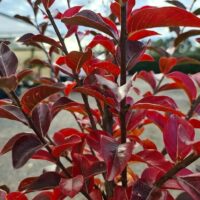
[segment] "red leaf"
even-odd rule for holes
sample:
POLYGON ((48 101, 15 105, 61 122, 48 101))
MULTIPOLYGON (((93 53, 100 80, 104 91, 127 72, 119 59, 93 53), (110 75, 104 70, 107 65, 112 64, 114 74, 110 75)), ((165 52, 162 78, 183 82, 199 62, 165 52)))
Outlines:
POLYGON ((177 106, 175 102, 172 98, 165 96, 149 96, 145 97, 134 104, 133 105, 131 108, 134 109, 141 109, 156 110, 165 112, 169 112, 182 116, 184 116, 184 114, 177 110, 177 106))
POLYGON ((34 200, 53 200, 53 193, 49 191, 46 191, 42 192, 36 195, 33 199, 34 200))
POLYGON ((66 64, 68 68, 69 67, 74 73, 79 73, 80 71, 80 69, 86 61, 90 60, 92 56, 92 52, 89 48, 86 52, 83 52, 73 51, 66 55, 67 56, 62 57, 62 61, 60 57, 59 61, 58 59, 56 63, 60 65, 66 64))
POLYGON ((51 7, 55 0, 41 0, 45 8, 47 9, 51 7))
POLYGON ((0 106, 0 118, 4 118, 12 120, 15 120, 21 122, 25 124, 27 124, 27 121, 22 112, 19 108, 13 105, 2 105, 4 106, 0 106))
POLYGON ((10 49, 6 44, 2 43, 0 43, 0 76, 7 77, 16 73, 17 65, 18 65, 18 61, 16 56, 10 49))
POLYGON ((27 185, 27 190, 30 191, 36 191, 50 189, 54 188, 59 185, 60 179, 61 181, 61 177, 58 173, 54 172, 47 172, 38 177, 28 186, 27 185))
POLYGON ((127 163, 131 157, 133 148, 134 148, 134 144, 132 143, 118 144, 113 138, 101 135, 101 150, 100 154, 104 160, 106 164, 107 168, 107 172, 106 179, 109 181, 113 180, 114 178, 122 172, 127 164, 127 163))
POLYGON ((154 74, 151 70, 150 72, 144 71, 140 71, 137 75, 136 77, 141 79, 147 82, 152 88, 153 89, 157 88, 156 87, 156 82, 154 74))
POLYGON ((191 150, 192 148, 192 146, 187 144, 195 139, 194 138, 195 135, 193 127, 185 120, 175 115, 170 115, 166 123, 163 134, 165 146, 168 153, 172 160, 177 162, 184 159, 191 150))
POLYGON ((27 34, 23 35, 18 41, 23 43, 29 45, 29 43, 31 44, 33 42, 37 42, 46 43, 52 46, 54 46, 58 48, 62 49, 62 46, 59 44, 60 43, 51 38, 47 36, 39 34, 35 35, 30 33, 27 34))
POLYGON ((189 121, 191 125, 195 128, 200 128, 200 120, 196 119, 190 119, 189 121))
POLYGON ((93 97, 98 99, 98 100, 102 101, 107 104, 111 106, 111 107, 115 106, 115 102, 114 99, 108 98, 107 98, 99 92, 91 88, 84 86, 86 87, 76 87, 74 90, 74 91, 82 93, 93 97))
POLYGON ((61 179, 60 184, 60 188, 62 192, 63 193, 67 196, 71 197, 72 198, 77 194, 79 193, 82 188, 84 183, 84 179, 82 175, 77 175, 77 176, 70 179, 61 179))
POLYGON ((93 39, 87 46, 87 48, 91 48, 91 49, 95 47, 95 46, 99 44, 101 45, 110 52, 114 55, 115 53, 115 45, 112 40, 102 35, 98 34, 99 35, 96 35, 93 39))
POLYGON ((62 129, 55 133, 54 134, 53 138, 56 143, 56 144, 61 145, 59 144, 63 144, 65 143, 67 138, 74 135, 79 136, 81 138, 85 136, 85 135, 76 129, 72 128, 64 128, 66 129, 62 129))
POLYGON ((107 71, 107 72, 112 74, 113 75, 117 77, 120 73, 120 69, 119 66, 116 65, 108 61, 105 61, 101 62, 93 63, 89 68, 87 64, 87 70, 85 66, 84 65, 84 70, 85 70, 87 74, 91 74, 95 69, 103 69, 107 71))
POLYGON ((66 81, 68 82, 65 82, 65 88, 64 92, 66 96, 70 96, 68 95, 72 92, 73 88, 77 85, 77 82, 73 81, 75 82, 68 81, 70 82, 66 81))
POLYGON ((150 120, 156 125, 163 131, 164 127, 166 123, 167 118, 159 113, 160 112, 153 111, 149 111, 145 113, 147 114, 146 115, 149 120, 150 120))
POLYGON ((147 54, 143 54, 140 59, 141 62, 146 61, 152 62, 155 61, 153 57, 151 55, 147 54))
POLYGON ((52 155, 47 151, 43 150, 40 150, 38 151, 33 155, 31 159, 36 159, 49 161, 55 163, 56 162, 52 155))
MULTIPOLYGON (((82 7, 83 6, 75 6, 73 7, 72 7, 66 10, 61 17, 62 18, 68 17, 72 17, 74 15, 79 12, 82 7)), ((68 37, 72 35, 72 34, 77 32, 78 26, 74 25, 67 25, 68 31, 67 35, 64 37, 68 37)))
POLYGON ((135 112, 131 111, 130 113, 127 113, 126 119, 127 127, 127 131, 130 131, 136 129, 139 125, 144 119, 146 115, 146 111, 141 111, 135 112))
POLYGON ((13 193, 9 193, 6 198, 6 200, 27 200, 29 199, 25 196, 26 195, 20 192, 11 192, 13 193))
POLYGON ((130 15, 133 8, 135 6, 136 0, 128 0, 127 3, 128 4, 127 7, 127 16, 129 16, 130 15))
POLYGON ((62 21, 63 22, 67 25, 79 25, 93 28, 103 32, 117 39, 118 38, 118 34, 116 32, 112 27, 108 26, 108 25, 100 15, 98 15, 92 11, 88 10, 83 10, 71 17, 63 18, 62 21))
POLYGON ((30 113, 37 104, 41 102, 41 101, 54 94, 62 91, 64 89, 61 87, 51 86, 45 85, 41 85, 30 89, 26 92, 25 93, 22 97, 21 102, 23 110, 27 113, 30 113))
POLYGON ((192 174, 187 176, 181 177, 179 177, 177 178, 180 185, 192 198, 192 199, 197 200, 199 200, 200 194, 200 177, 199 173, 197 174, 192 174))
POLYGON ((20 133, 18 134, 17 134, 11 138, 9 140, 4 146, 1 150, 0 153, 0 155, 4 154, 10 151, 10 149, 11 151, 13 147, 17 140, 26 135, 29 135, 29 133, 20 133))
POLYGON ((80 143, 81 143, 82 140, 81 140, 80 136, 76 135, 72 135, 70 136, 65 139, 65 143, 62 144, 58 146, 53 147, 52 151, 52 155, 57 158, 64 152, 68 149, 71 148, 76 145, 80 143))
POLYGON ((156 168, 163 171, 168 171, 172 166, 172 164, 163 157, 162 153, 161 153, 156 150, 148 149, 141 151, 136 154, 132 156, 131 161, 135 161, 142 162, 146 163, 148 166, 156 168))
POLYGON ((134 11, 131 15, 128 20, 128 32, 131 33, 135 31, 136 31, 149 28, 162 27, 169 27, 181 26, 196 27, 200 27, 200 19, 193 14, 182 9, 175 7, 162 7, 160 8, 147 6, 140 9, 134 11), (161 16, 160 12, 161 13, 163 14, 161 16))
POLYGON ((41 103, 39 104, 33 109, 31 119, 32 119, 32 123, 33 123, 37 130, 40 135, 44 137, 45 136, 46 136, 50 126, 52 118, 51 115, 49 107, 49 105, 44 103, 41 103))
POLYGON ((68 9, 63 13, 62 18, 69 17, 70 17, 78 13, 82 7, 83 6, 76 6, 72 7, 68 9))
POLYGON ((121 8, 119 3, 117 2, 113 2, 112 4, 111 2, 110 8, 113 14, 118 18, 119 22, 121 22, 121 8))
POLYGON ((43 146, 36 136, 32 134, 28 134, 21 136, 14 144, 12 150, 12 155, 13 167, 17 169, 18 168, 22 167, 32 156, 35 152, 39 150, 43 146))
POLYGON ((178 72, 173 72, 167 75, 167 77, 172 78, 176 83, 180 85, 180 88, 184 89, 184 90, 188 96, 191 102, 196 99, 197 94, 197 90, 195 85, 192 79, 187 75, 183 73, 176 71, 178 72))
POLYGON ((160 35, 160 34, 154 31, 148 30, 138 30, 140 31, 133 32, 133 33, 129 35, 128 40, 136 41, 147 37, 158 35, 160 35))
POLYGON ((171 72, 171 70, 177 63, 177 59, 174 57, 161 57, 159 61, 159 67, 161 72, 165 74, 167 74, 170 70, 171 72))

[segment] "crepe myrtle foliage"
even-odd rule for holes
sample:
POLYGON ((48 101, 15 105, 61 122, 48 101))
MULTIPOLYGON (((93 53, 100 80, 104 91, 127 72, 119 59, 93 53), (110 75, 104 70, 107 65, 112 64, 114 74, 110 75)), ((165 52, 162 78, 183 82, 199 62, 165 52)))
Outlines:
POLYGON ((56 170, 43 172, 40 176, 26 178, 19 183, 17 191, 9 192, 6 186, 1 186, 0 193, 1 199, 14 200, 25 200, 29 198, 29 193, 34 192, 34 200, 44 199, 53 200, 60 200, 69 197, 76 199, 78 194, 89 200, 174 200, 171 190, 179 190, 187 193, 194 200, 200 200, 200 174, 191 170, 187 167, 200 157, 200 141, 195 139, 195 133, 200 127, 199 115, 200 111, 200 97, 198 93, 200 85, 200 78, 199 74, 189 75, 176 71, 172 71, 173 67, 182 63, 199 63, 199 61, 184 56, 180 57, 174 57, 174 53, 179 44, 189 37, 200 34, 200 21, 198 17, 199 11, 192 12, 193 3, 189 10, 179 1, 168 1, 169 7, 156 7, 146 6, 136 10, 134 0, 115 0, 110 5, 111 14, 106 17, 80 6, 71 7, 69 1, 65 12, 54 11, 52 7, 56 0, 26 0, 33 10, 34 19, 19 15, 14 16, 33 26, 38 30, 38 34, 27 33, 17 41, 38 48, 46 54, 46 60, 33 59, 29 62, 36 65, 41 64, 51 69, 51 77, 39 77, 37 86, 26 90, 24 94, 19 97, 14 92, 22 80, 32 72, 29 68, 18 72, 18 61, 16 55, 12 52, 5 40, 0 43, 0 86, 9 98, 0 100, 0 117, 19 122, 30 128, 31 132, 16 133, 1 149, 1 155, 11 151, 13 168, 17 169, 23 167, 30 159, 43 160, 56 165, 56 170), (176 34, 173 48, 173 52, 168 53, 165 49, 151 46, 151 42, 142 42, 141 39, 160 34, 150 28, 167 27, 176 34), (141 61, 153 62, 154 58, 148 54, 149 50, 157 52, 160 56, 159 65, 162 76, 158 81, 153 72, 144 71, 134 74, 132 78, 127 79, 127 72, 141 61), (51 123, 61 110, 66 110, 65 115, 73 115, 79 129, 69 127, 59 130, 52 135, 47 134, 51 123), (175 90, 179 93, 185 93, 187 97, 189 106, 187 111, 181 110, 174 99, 164 94, 169 90, 175 90), (142 135, 150 123, 158 127, 154 134, 162 137, 163 149, 158 149, 156 143, 142 135), (71 51, 65 39, 75 35, 80 51, 71 51), (95 54, 95 45, 100 45, 104 47, 104 60, 98 58, 95 54), (149 86, 149 91, 144 92, 135 84, 138 79, 144 80, 149 86), (59 71, 70 77, 73 81, 66 84, 59 82, 59 71), (46 37, 46 30, 49 25, 53 27, 57 38, 46 37), (79 93, 83 103, 72 100, 69 95, 74 92, 79 93), (66 34, 62 35, 57 25, 58 20, 66 25, 66 34), (140 163, 146 164, 144 169, 139 175, 133 168, 140 163), (81 41, 86 35, 90 35, 90 40, 86 46, 81 46, 81 41), (39 11, 44 15, 44 23, 36 23, 39 11), (96 103, 96 107, 92 107, 88 97, 93 98, 96 103), (83 78, 79 75, 82 70, 87 75, 83 78), (56 62, 52 62, 52 55, 56 55, 56 62), (188 31, 181 27, 194 27, 188 31), (78 29, 82 26, 88 29, 78 29), (45 45, 50 45, 47 49, 45 45))

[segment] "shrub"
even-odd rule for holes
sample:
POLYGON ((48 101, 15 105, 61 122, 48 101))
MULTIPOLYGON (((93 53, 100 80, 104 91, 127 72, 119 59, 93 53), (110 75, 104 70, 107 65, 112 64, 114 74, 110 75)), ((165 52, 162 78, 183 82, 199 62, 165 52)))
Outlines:
MULTIPOLYGON (((115 0, 110 6, 112 13, 108 18, 89 10, 85 10, 80 6, 70 7, 70 1, 68 1, 69 8, 63 13, 52 14, 50 7, 54 4, 54 0, 44 0, 33 2, 26 0, 33 9, 36 18, 39 11, 38 5, 42 4, 44 8, 43 14, 49 21, 53 27, 58 38, 58 41, 45 35, 48 22, 38 24, 25 16, 15 16, 36 27, 40 33, 36 35, 30 33, 21 37, 18 41, 28 45, 33 45, 43 50, 47 56, 47 61, 35 60, 31 63, 43 63, 51 68, 51 77, 47 78, 40 77, 40 85, 29 89, 19 98, 15 92, 18 85, 23 78, 30 74, 30 70, 17 71, 17 58, 4 41, 0 43, 0 87, 5 91, 9 98, 0 101, 0 117, 20 122, 32 129, 32 133, 18 133, 8 141, 1 150, 1 154, 12 151, 12 164, 15 169, 22 167, 31 159, 39 159, 49 161, 57 166, 56 171, 45 172, 37 177, 28 177, 21 181, 16 192, 7 193, 3 187, 0 191, 2 199, 15 199, 26 200, 28 193, 38 192, 33 200, 44 199, 63 199, 67 197, 73 198, 79 193, 91 200, 109 199, 118 200, 174 199, 170 193, 173 189, 186 191, 194 200, 200 199, 200 175, 186 168, 200 157, 200 142, 195 139, 195 131, 200 128, 200 122, 198 118, 200 98, 198 92, 200 82, 198 74, 191 76, 175 71, 171 72, 174 66, 185 61, 195 63, 194 59, 184 57, 176 58, 158 47, 151 47, 149 42, 145 43, 140 40, 159 33, 148 29, 159 27, 176 27, 177 34, 176 45, 195 33, 184 35, 183 30, 178 32, 177 28, 181 26, 200 27, 200 19, 186 9, 184 5, 175 1, 170 1, 175 7, 145 7, 135 10, 135 0, 115 0), (159 63, 159 68, 162 73, 162 77, 158 82, 153 72, 141 71, 128 80, 126 74, 138 63, 142 61, 154 61, 153 57, 144 52, 148 49, 153 49, 162 54, 159 63), (73 115, 80 128, 67 127, 58 131, 51 136, 47 133, 53 120, 62 109, 73 115), (190 107, 186 113, 180 109, 174 99, 168 96, 159 94, 161 91, 182 89, 187 95, 190 107), (163 138, 163 151, 159 150, 154 142, 149 138, 141 137, 148 124, 153 124, 159 128, 163 138), (64 39, 73 35, 76 37, 80 51, 70 51, 70 47, 65 44, 64 39), (98 43, 105 48, 105 59, 101 60, 94 56, 93 49, 98 43), (138 79, 142 79, 150 86, 148 91, 144 93, 135 84, 138 79), (65 37, 62 36, 55 22, 60 19, 67 27, 67 33, 65 37), (59 70, 74 80, 65 84, 59 82, 59 70), (141 175, 135 173, 132 166, 144 162, 146 166, 141 175), (89 34, 93 39, 84 49, 81 45, 81 37, 89 34), (70 99, 69 94, 73 92, 80 93, 83 100, 83 104, 70 99), (94 97, 97 107, 92 109, 88 97, 94 97), (78 26, 84 26, 92 29, 87 30, 82 33, 78 32, 78 26), (59 54, 55 64, 51 61, 53 53, 59 54), (85 71, 86 77, 79 76, 81 71, 85 71), (51 45, 48 51, 43 44, 51 45), (64 159, 68 161, 68 165, 63 164, 64 159), (166 83, 162 80, 171 80, 166 83)), ((200 30, 196 30, 196 36, 200 30)))

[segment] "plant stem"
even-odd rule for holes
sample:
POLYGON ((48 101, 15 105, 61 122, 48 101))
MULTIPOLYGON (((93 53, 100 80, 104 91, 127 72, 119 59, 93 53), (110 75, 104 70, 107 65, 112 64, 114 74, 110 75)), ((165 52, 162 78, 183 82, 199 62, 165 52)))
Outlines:
POLYGON ((200 102, 200 94, 197 99, 192 103, 191 107, 186 116, 186 120, 188 120, 192 117, 195 110, 199 104, 200 102))
POLYGON ((55 31, 57 36, 58 36, 60 42, 63 48, 64 53, 67 55, 68 53, 68 51, 65 44, 63 37, 62 37, 58 28, 51 13, 49 9, 47 7, 46 11, 50 21, 55 31))
MULTIPOLYGON (((127 40, 126 25, 126 3, 122 3, 121 8, 121 31, 120 44, 121 62, 121 64, 120 83, 121 86, 125 84, 126 84, 126 44, 127 40)), ((125 119, 126 113, 125 109, 126 103, 126 99, 123 99, 120 104, 120 118, 121 136, 121 143, 126 143, 126 123, 125 119)), ((127 169, 126 167, 122 173, 122 186, 125 187, 127 186, 127 169)))
MULTIPOLYGON (((68 53, 68 51, 63 39, 53 18, 49 9, 46 9, 47 14, 52 24, 57 36, 58 36, 58 38, 63 48, 64 54, 67 55, 68 53)), ((81 94, 83 100, 85 105, 86 111, 90 120, 92 128, 95 130, 96 130, 96 124, 91 111, 87 96, 83 94, 81 94)), ((75 78, 78 84, 80 83, 78 76, 76 74, 76 78, 75 78)), ((82 51, 82 48, 81 49, 82 51)))
POLYGON ((191 154, 186 158, 177 164, 172 168, 164 175, 157 181, 155 182, 154 186, 159 188, 167 181, 172 178, 173 178, 174 175, 182 169, 185 168, 198 159, 200 156, 193 153, 191 154))

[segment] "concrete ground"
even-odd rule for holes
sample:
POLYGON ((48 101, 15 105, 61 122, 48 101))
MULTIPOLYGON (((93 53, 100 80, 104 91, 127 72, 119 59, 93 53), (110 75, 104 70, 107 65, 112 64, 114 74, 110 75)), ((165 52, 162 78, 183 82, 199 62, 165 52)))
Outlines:
MULTIPOLYGON (((49 166, 49 162, 41 161, 30 160, 24 167, 16 170, 13 170, 11 158, 11 154, 7 152, 7 154, 0 157, 0 185, 4 184, 10 187, 11 191, 15 191, 20 181, 26 177, 37 176, 41 174, 44 167, 49 166)), ((17 133, 25 131, 31 131, 26 127, 22 124, 14 121, 4 120, 6 119, 0 119, 0 148, 7 142, 9 138, 17 133)), ((66 127, 77 127, 76 123, 75 123, 73 118, 70 113, 63 111, 58 116, 52 123, 49 133, 51 135, 56 131, 66 127)), ((152 139, 158 145, 159 149, 163 149, 162 137, 160 131, 155 126, 151 125, 145 128, 145 132, 142 137, 148 137, 152 139)), ((171 97, 174 97, 177 103, 183 111, 187 112, 189 105, 188 99, 183 92, 177 93, 177 91, 171 91, 163 94, 168 95, 171 97)), ((148 90, 148 85, 142 81, 138 81, 136 85, 144 91, 148 90)), ((142 169, 146 166, 142 164, 138 164, 132 166, 136 173, 140 173, 142 169)), ((80 102, 80 96, 77 94, 72 94, 72 98, 80 102)), ((200 166, 200 161, 198 161, 190 167, 194 170, 196 165, 199 164, 200 166)), ((85 199, 81 195, 73 199, 85 199)), ((90 100, 90 104, 95 107, 94 101, 90 100)), ((197 138, 200 138, 199 133, 197 133, 197 138)))

